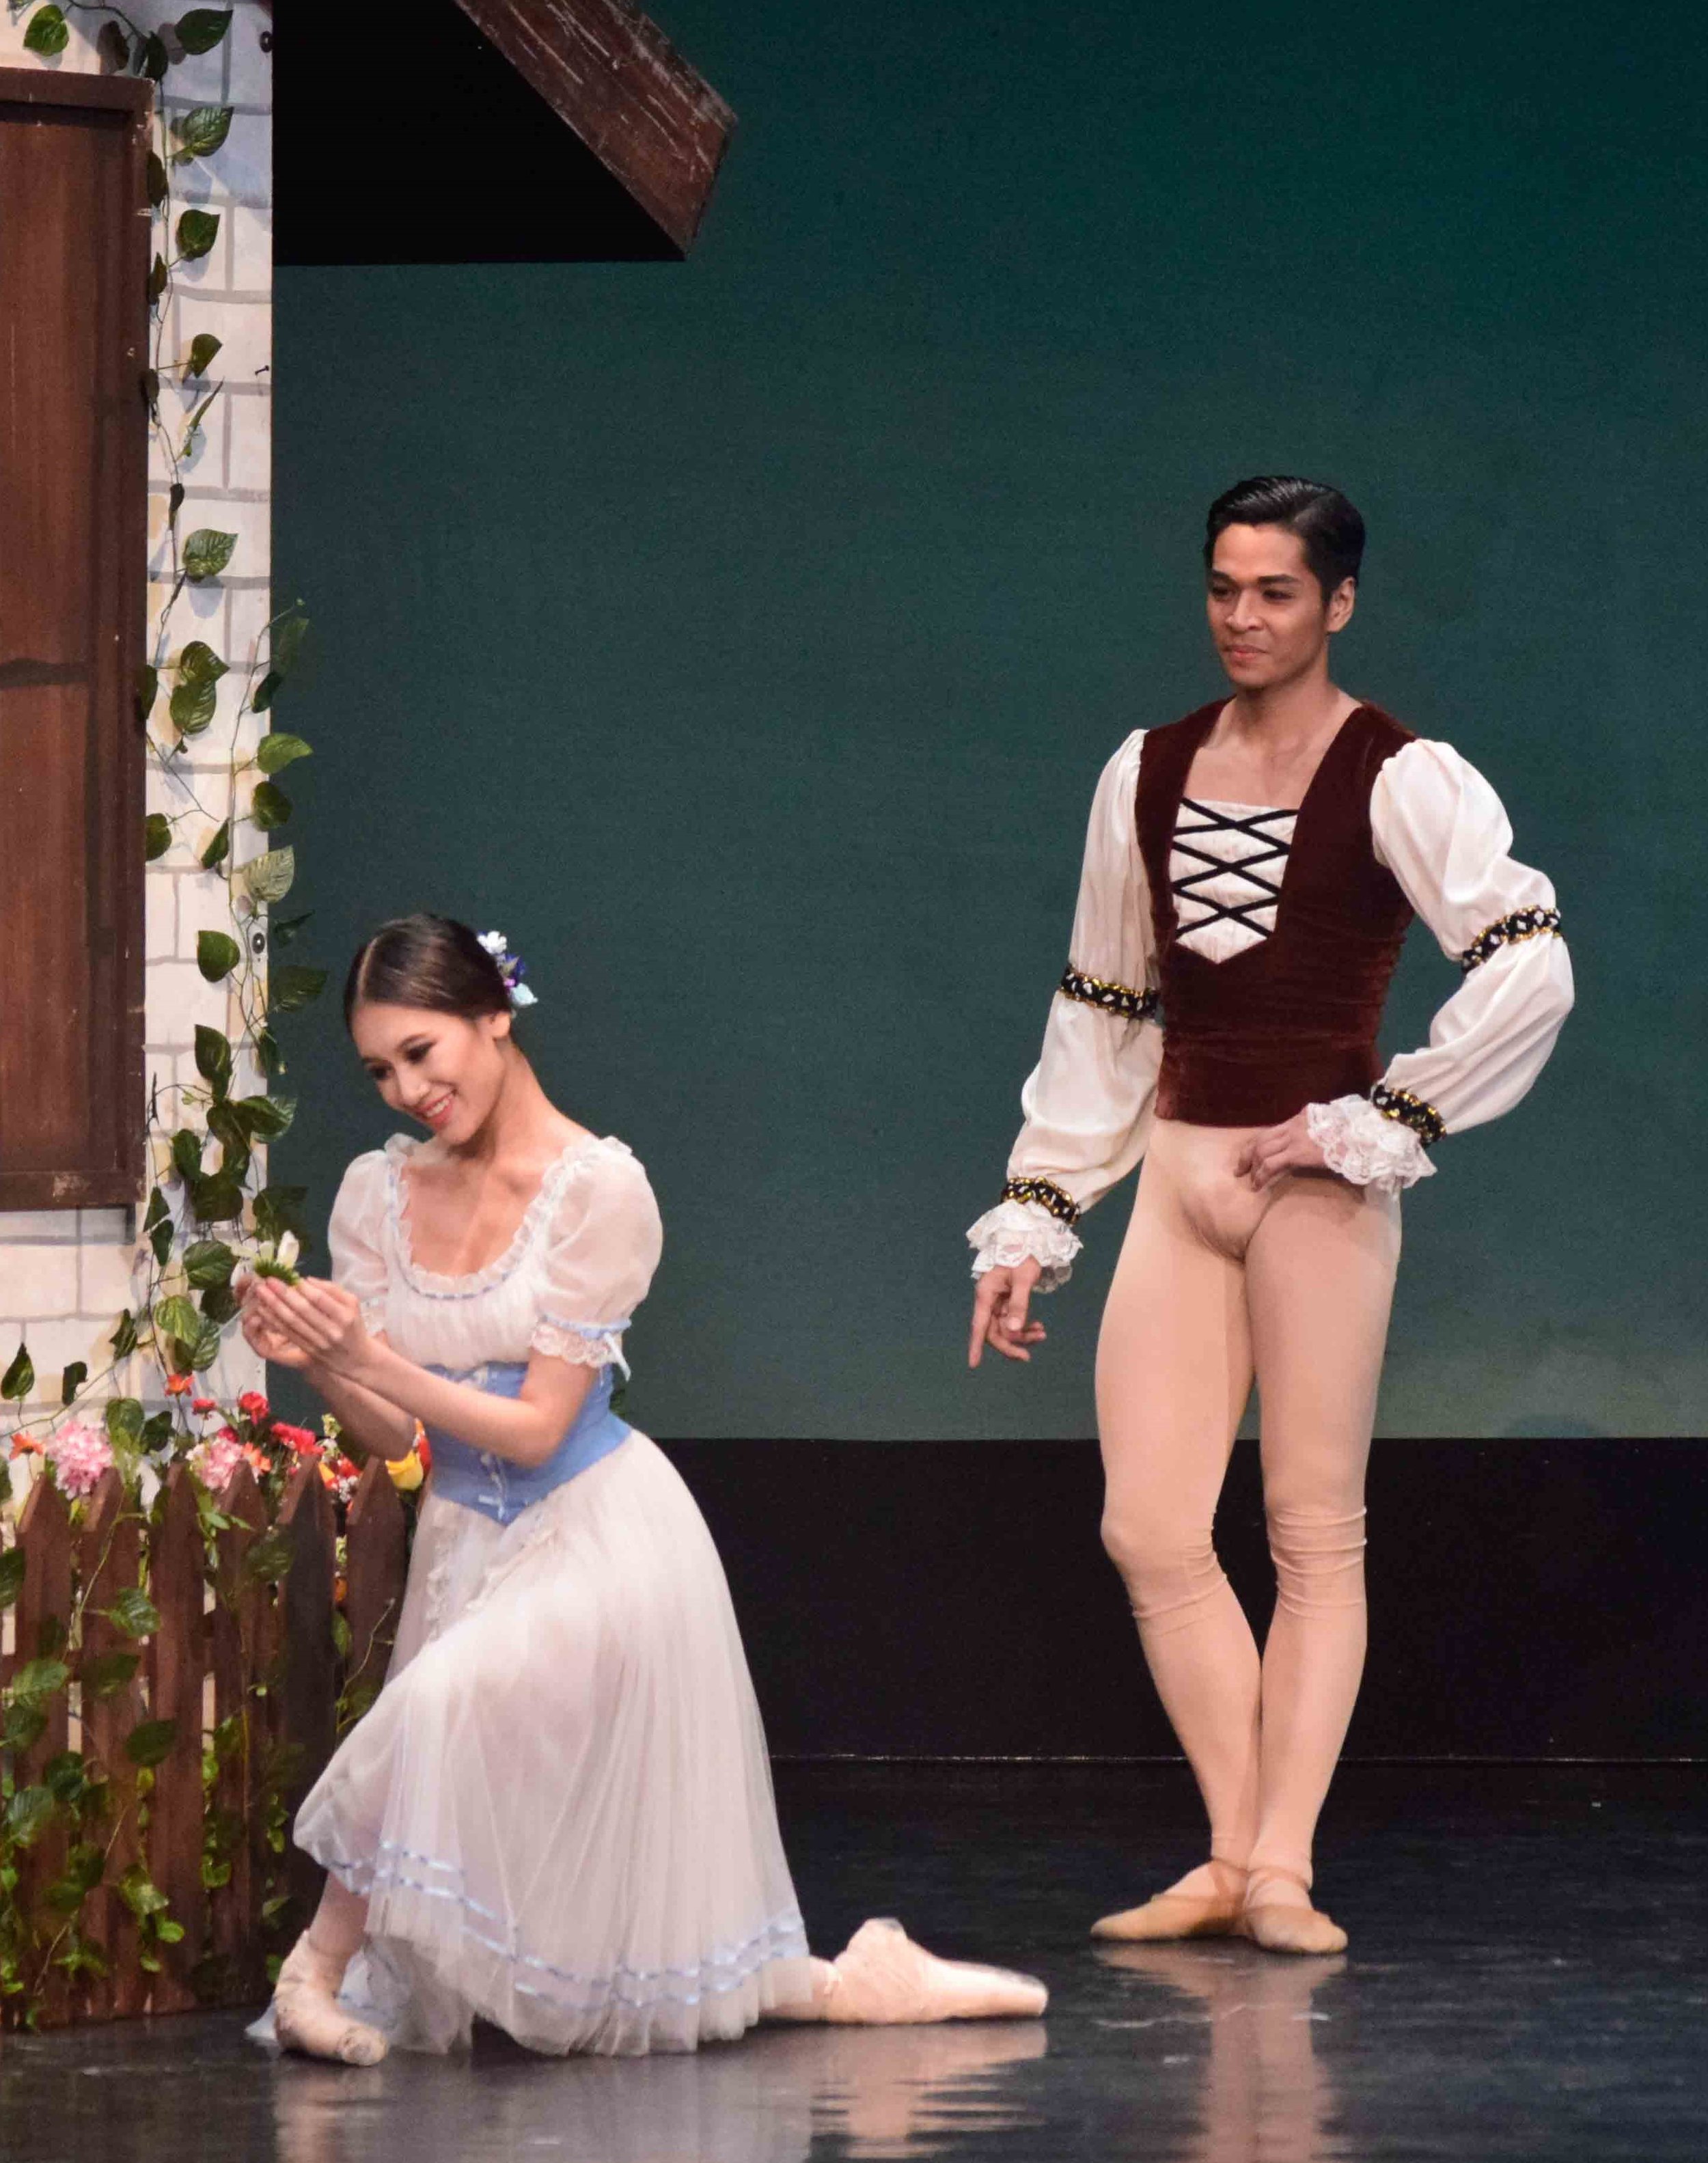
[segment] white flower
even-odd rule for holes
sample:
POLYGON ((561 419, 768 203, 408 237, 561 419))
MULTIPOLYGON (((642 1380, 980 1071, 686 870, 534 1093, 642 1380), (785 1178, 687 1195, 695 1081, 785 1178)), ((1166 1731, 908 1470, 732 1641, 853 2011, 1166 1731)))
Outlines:
POLYGON ((486 952, 496 960, 507 954, 507 943, 505 935, 495 930, 478 935, 478 943, 486 952))
POLYGON ((527 1007, 537 1003, 536 996, 526 984, 519 982, 511 987, 511 998, 512 1005, 517 1007, 527 1007))

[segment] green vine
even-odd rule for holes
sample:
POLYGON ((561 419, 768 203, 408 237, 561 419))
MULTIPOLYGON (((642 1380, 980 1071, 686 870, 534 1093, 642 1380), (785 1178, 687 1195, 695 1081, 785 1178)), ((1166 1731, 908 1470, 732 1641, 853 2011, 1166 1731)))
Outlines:
MULTIPOLYGON (((283 1490, 286 1459, 316 1438, 279 1425, 259 1397, 228 1410, 192 1394, 228 1338, 238 1310, 232 1281, 240 1265, 288 1268, 302 1230, 303 1189, 269 1181, 261 1154, 290 1127, 294 1105, 276 1090, 286 1067, 272 1023, 319 996, 326 972, 296 962, 269 966, 270 949, 288 949, 307 919, 276 914, 295 882, 295 850, 276 837, 294 809, 279 777, 312 747, 270 722, 252 755, 240 750, 246 722, 270 714, 300 655, 307 620, 298 603, 272 616, 247 654, 234 663, 196 636, 175 647, 176 616, 186 591, 218 579, 233 560, 238 537, 211 526, 181 531, 186 470, 223 383, 211 375, 222 342, 207 332, 170 354, 165 346, 181 267, 206 257, 219 238, 221 212, 175 199, 174 175, 217 154, 230 133, 232 110, 212 104, 170 114, 157 97, 146 174, 154 243, 148 285, 152 334, 139 387, 154 443, 149 481, 166 479, 166 572, 134 701, 150 767, 168 778, 182 809, 149 813, 140 843, 147 863, 166 856, 193 821, 202 875, 221 884, 228 929, 199 933, 196 962, 207 982, 225 986, 235 1027, 195 1029, 196 1084, 150 1089, 145 1113, 152 1172, 141 1218, 133 1296, 106 1342, 104 1362, 76 1361, 60 1375, 57 1405, 27 1414, 38 1385, 25 1336, 0 1379, 0 1402, 18 1407, 8 1454, 45 1459, 66 1493, 87 1492, 65 1476, 73 1450, 103 1450, 124 1477, 128 1519, 149 1519, 141 1499, 144 1467, 208 1444, 196 1421, 218 1409, 231 1446, 251 1453, 270 1519, 283 1490), (241 677, 221 758, 224 800, 209 808, 197 762, 219 712, 222 679, 241 677), (136 1396, 122 1388, 136 1360, 151 1362, 160 1383, 136 1396), (174 416, 164 400, 168 386, 182 395, 188 411, 174 416)), ((141 1717, 124 1738, 129 1802, 118 1808, 115 1771, 80 1749, 59 1752, 28 1781, 19 1772, 62 1694, 74 1712, 129 1686, 160 1617, 143 1585, 122 1587, 102 1612, 136 1650, 82 1655, 86 1583, 67 1616, 50 1617, 37 1646, 25 1647, 0 1704, 0 1996, 8 2021, 34 2024, 50 1977, 102 1973, 104 1957, 79 1922, 90 1894, 106 1883, 121 1837, 145 1829, 153 1771, 176 1744, 171 1722, 141 1717), (18 1887, 25 1852, 51 1833, 64 1836, 65 1864, 35 1913, 26 1913, 18 1887)), ((148 30, 118 8, 67 0, 32 8, 23 44, 45 60, 65 50, 74 16, 88 18, 102 69, 165 84, 174 65, 216 49, 231 29, 232 9, 196 8, 148 30)), ((228 1881, 239 1828, 215 1799, 225 1764, 249 1742, 245 1716, 204 1736, 203 1882, 213 1895, 228 1881)), ((112 1883, 135 1921, 144 1970, 184 1933, 143 1863, 131 1863, 112 1883)), ((290 1768, 283 1760, 259 1768, 259 1798, 280 1871, 264 1908, 270 1921, 283 1909, 284 1788, 290 1768)), ((25 1558, 15 1543, 0 1550, 0 1610, 18 1600, 25 1558)), ((275 1583, 286 1563, 272 1532, 251 1550, 249 1569, 275 1583)), ((211 1580, 214 1537, 229 1521, 197 1490, 211 1580)), ((10 1466, 0 1461, 0 1506, 11 1496, 10 1466)), ((6 0, 15 18, 30 0, 6 0)))

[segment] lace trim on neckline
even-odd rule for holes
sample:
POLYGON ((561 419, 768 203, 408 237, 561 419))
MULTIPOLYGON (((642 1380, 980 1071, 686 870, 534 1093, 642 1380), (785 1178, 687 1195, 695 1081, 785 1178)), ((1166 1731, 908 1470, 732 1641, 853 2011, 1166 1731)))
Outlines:
POLYGON ((464 1298, 476 1296, 507 1280, 518 1266, 554 1208, 570 1174, 595 1151, 610 1148, 626 1153, 626 1145, 613 1137, 590 1134, 569 1139, 542 1175, 508 1245, 498 1257, 476 1271, 459 1275, 435 1272, 418 1265, 414 1259, 410 1230, 407 1188, 403 1170, 422 1145, 418 1138, 394 1134, 385 1144, 388 1184, 387 1206, 400 1274, 411 1290, 427 1296, 464 1298))

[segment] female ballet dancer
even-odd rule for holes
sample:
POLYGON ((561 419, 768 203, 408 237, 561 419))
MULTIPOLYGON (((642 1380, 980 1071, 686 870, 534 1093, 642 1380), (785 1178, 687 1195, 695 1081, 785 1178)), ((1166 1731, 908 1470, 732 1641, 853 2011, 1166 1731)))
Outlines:
POLYGON ((622 1142, 583 1129, 551 1104, 511 1032, 521 971, 499 938, 420 914, 385 925, 357 953, 344 991, 348 1029, 385 1102, 429 1129, 356 1158, 342 1182, 330 1223, 333 1281, 253 1279, 243 1301, 245 1337, 265 1359, 297 1370, 367 1452, 402 1457, 421 1420, 434 1449, 388 1682, 304 1801, 294 1837, 329 1873, 317 1914, 281 1965, 270 2014, 277 2041, 313 2056, 371 2065, 392 2042, 443 2051, 485 2018, 533 2050, 632 2054, 737 2036, 759 2019, 887 2023, 1040 2014, 1046 1993, 1030 1978, 930 1956, 891 1921, 868 1921, 834 1963, 810 1958, 778 1830, 763 1736, 720 1563, 694 1500, 665 1457, 611 1410, 612 1370, 661 1254, 660 1218, 644 1171, 622 1142))
POLYGON ((1094 1926, 1099 1936, 1132 1940, 1239 1932, 1281 1951, 1335 1952, 1346 1935, 1311 1902, 1312 1834, 1349 1720, 1365 1658, 1364 1482, 1400 1239, 1400 1191, 1430 1172, 1426 1147, 1516 1105, 1541 1071, 1572 1000, 1572 977, 1548 880, 1512 859, 1509 823, 1490 785, 1446 744, 1424 741, 1330 682, 1329 642, 1352 616, 1365 532, 1356 510, 1332 488, 1275 477, 1240 483, 1212 505, 1204 549, 1209 626, 1234 693, 1168 726, 1133 733, 1105 767, 1093 804, 1070 961, 1053 1005, 1001 1202, 976 1223, 972 1365, 986 1342, 1017 1360, 1045 1336, 1028 1300, 1067 1279, 1077 1218, 1145 1157, 1100 1335, 1096 1389, 1107 1488, 1103 1538, 1126 1584, 1154 1683, 1196 1776, 1210 1820, 1210 1859, 1164 1893, 1094 1926), (1263 1657, 1213 1548, 1213 1511, 1255 1372, 1261 1398, 1263 1483, 1278 1600, 1263 1657), (1386 988, 1414 910, 1465 973, 1421 1050, 1380 1066, 1374 1048, 1386 988))

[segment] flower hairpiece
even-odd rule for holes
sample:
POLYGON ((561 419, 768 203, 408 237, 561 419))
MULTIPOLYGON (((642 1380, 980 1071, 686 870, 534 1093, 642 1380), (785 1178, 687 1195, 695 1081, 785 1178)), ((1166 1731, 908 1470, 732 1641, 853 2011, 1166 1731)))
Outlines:
POLYGON ((537 1003, 536 996, 525 982, 526 966, 520 957, 511 953, 504 934, 495 930, 479 935, 478 942, 495 963, 503 979, 512 1008, 524 1008, 537 1003))

